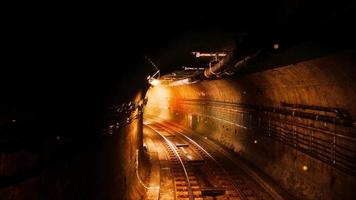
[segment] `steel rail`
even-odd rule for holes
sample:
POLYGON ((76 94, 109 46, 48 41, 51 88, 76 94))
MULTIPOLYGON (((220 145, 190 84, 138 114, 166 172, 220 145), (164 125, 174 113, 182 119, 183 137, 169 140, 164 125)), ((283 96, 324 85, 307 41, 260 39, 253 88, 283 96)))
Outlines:
POLYGON ((160 127, 164 127, 165 130, 170 129, 170 130, 175 132, 179 134, 190 142, 197 147, 209 157, 221 170, 229 180, 231 184, 232 184, 235 189, 236 192, 240 195, 242 199, 248 199, 245 194, 241 191, 232 179, 229 174, 221 164, 208 152, 200 145, 197 143, 192 139, 183 133, 179 132, 181 131, 173 130, 172 128, 168 128, 160 123, 158 123, 162 126, 160 127))
POLYGON ((174 146, 167 138, 158 131, 151 126, 147 124, 145 125, 161 136, 168 145, 172 150, 175 155, 179 161, 181 165, 184 172, 186 181, 188 185, 188 187, 189 199, 194 200, 194 196, 192 190, 189 178, 188 173, 185 167, 183 162, 174 146))

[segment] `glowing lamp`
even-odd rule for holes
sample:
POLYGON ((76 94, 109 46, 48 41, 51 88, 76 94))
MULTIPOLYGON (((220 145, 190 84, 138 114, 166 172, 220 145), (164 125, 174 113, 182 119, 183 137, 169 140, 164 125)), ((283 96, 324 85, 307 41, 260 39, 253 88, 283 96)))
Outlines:
POLYGON ((160 83, 161 82, 157 79, 150 79, 149 82, 152 86, 158 86, 160 83))
POLYGON ((279 49, 279 43, 275 43, 273 46, 273 47, 275 50, 279 49))
POLYGON ((308 166, 304 165, 303 165, 302 169, 304 170, 302 171, 307 171, 308 170, 308 166))

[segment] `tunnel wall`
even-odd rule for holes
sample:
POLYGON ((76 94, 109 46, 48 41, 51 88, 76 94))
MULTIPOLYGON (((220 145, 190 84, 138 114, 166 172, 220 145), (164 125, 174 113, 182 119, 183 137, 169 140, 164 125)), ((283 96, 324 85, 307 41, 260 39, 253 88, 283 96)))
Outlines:
POLYGON ((356 184, 355 174, 356 144, 355 120, 356 114, 356 94, 355 71, 356 61, 355 51, 346 52, 277 68, 244 76, 240 78, 217 80, 206 80, 195 84, 170 87, 159 87, 151 88, 148 92, 148 102, 146 113, 174 121, 216 141, 228 148, 235 151, 238 155, 252 163, 271 177, 298 199, 355 199, 353 188, 356 184))
MULTIPOLYGON (((142 115, 133 119, 133 121, 120 129, 114 130, 111 135, 106 132, 102 135, 92 139, 82 138, 79 143, 74 143, 65 137, 61 137, 60 139, 50 138, 35 151, 31 151, 24 149, 11 152, 0 152, 0 200, 45 200, 49 199, 53 200, 72 199, 105 199, 109 200, 126 199, 143 199, 145 194, 145 189, 137 177, 136 170, 136 150, 140 149, 139 160, 139 172, 140 178, 144 181, 148 174, 148 161, 142 153, 142 115)), ((139 101, 141 97, 139 94, 135 101, 139 101)))

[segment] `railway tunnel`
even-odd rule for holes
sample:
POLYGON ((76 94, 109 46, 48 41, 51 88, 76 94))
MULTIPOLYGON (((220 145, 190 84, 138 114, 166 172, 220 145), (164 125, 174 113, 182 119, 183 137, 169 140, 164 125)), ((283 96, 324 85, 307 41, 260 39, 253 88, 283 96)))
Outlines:
MULTIPOLYGON (((332 72, 332 63, 337 62, 341 68, 340 62, 353 59, 352 52, 345 52, 266 70, 250 74, 237 79, 204 80, 199 82, 172 86, 168 83, 150 88, 147 94, 148 100, 145 112, 149 124, 157 124, 158 130, 167 125, 171 132, 190 134, 205 146, 207 151, 220 151, 213 148, 213 142, 233 155, 248 163, 240 169, 253 177, 262 172, 271 177, 281 188, 275 190, 283 189, 297 197, 303 199, 337 199, 344 195, 354 196, 351 188, 355 185, 352 175, 354 169, 352 160, 345 159, 353 156, 355 141, 352 135, 354 131, 354 122, 339 118, 342 111, 352 115, 353 102, 347 100, 353 97, 349 95, 341 96, 354 88, 352 78, 348 84, 344 74, 342 80, 337 78, 341 73, 332 72), (256 172, 245 168, 250 165, 256 168, 256 172), (170 129, 172 125, 176 129, 170 129), (347 107, 351 109, 341 109, 347 107), (333 83, 329 82, 332 78, 333 83)), ((273 192, 273 186, 267 186, 270 181, 257 178, 264 185, 266 190, 283 199, 286 196, 279 196, 273 192)), ((202 165, 200 169, 212 173, 202 165)), ((194 146, 189 141, 185 140, 185 144, 194 146)), ((355 74, 344 69, 345 74, 355 74)), ((343 67, 352 69, 352 64, 348 67, 343 67)), ((167 82, 177 82, 171 79, 167 82)))
POLYGON ((135 4, 130 15, 116 11, 98 11, 94 17, 77 9, 73 14, 49 13, 17 15, 19 19, 11 17, 4 47, 6 60, 4 74, 0 81, 0 200, 125 199, 204 200, 217 199, 270 200, 355 199, 356 173, 356 81, 356 59, 354 22, 355 16, 355 3, 347 0, 323 4, 301 1, 270 1, 257 5, 247 2, 211 7, 185 5, 178 10, 154 8, 140 11, 135 4))

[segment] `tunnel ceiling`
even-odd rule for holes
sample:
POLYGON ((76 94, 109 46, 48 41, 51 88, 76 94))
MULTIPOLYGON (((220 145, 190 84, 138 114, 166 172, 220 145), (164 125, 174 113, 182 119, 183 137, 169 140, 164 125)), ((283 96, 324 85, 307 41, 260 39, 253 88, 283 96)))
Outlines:
POLYGON ((152 65, 144 59, 144 55, 148 56, 159 66, 163 74, 178 70, 183 66, 204 65, 205 61, 198 61, 192 58, 191 50, 219 50, 233 41, 240 41, 246 46, 246 50, 270 45, 273 41, 277 40, 287 47, 293 47, 310 39, 318 39, 335 43, 345 49, 351 42, 346 42, 352 34, 348 26, 353 13, 350 9, 351 1, 339 1, 332 3, 323 2, 324 9, 319 9, 320 4, 307 1, 273 1, 258 4, 242 2, 232 5, 225 4, 213 6, 209 5, 180 5, 164 8, 152 5, 142 8, 131 5, 116 10, 84 9, 74 8, 67 11, 61 10, 42 10, 17 7, 6 14, 3 42, 6 74, 1 80, 1 107, 3 116, 10 112, 19 113, 28 112, 38 124, 53 124, 60 122, 60 129, 81 129, 83 124, 90 130, 95 126, 102 123, 101 117, 108 107, 128 100, 141 88, 147 87, 145 77, 153 71, 152 65), (129 14, 120 12, 120 9, 130 10, 129 14), (345 26, 340 26, 341 22, 345 22, 345 26))

